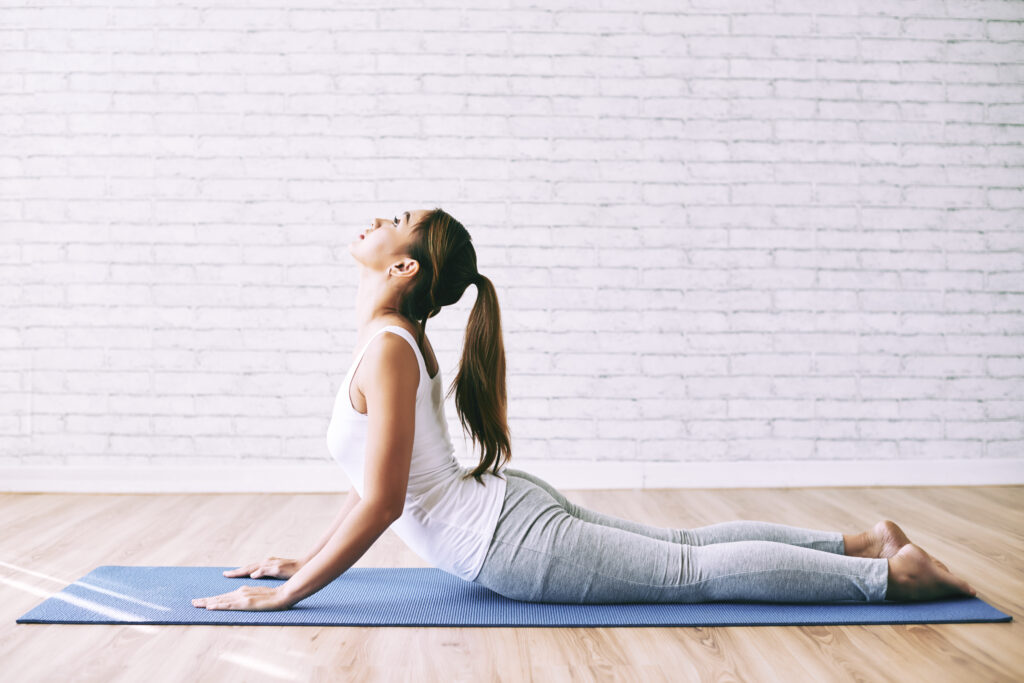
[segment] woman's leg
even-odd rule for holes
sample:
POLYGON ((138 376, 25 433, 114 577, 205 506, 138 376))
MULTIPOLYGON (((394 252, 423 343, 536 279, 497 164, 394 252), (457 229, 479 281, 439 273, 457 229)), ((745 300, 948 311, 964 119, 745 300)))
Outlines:
POLYGON ((715 543, 703 546, 686 545, 580 519, 570 514, 549 491, 523 477, 510 476, 499 522, 482 568, 475 581, 509 598, 536 602, 587 603, 689 602, 732 600, 811 602, 838 600, 882 601, 886 595, 888 576, 888 560, 845 556, 787 544, 759 540, 715 543))
POLYGON ((700 546, 741 541, 768 541, 814 549, 841 555, 845 554, 844 537, 842 533, 830 531, 821 531, 760 521, 731 521, 690 529, 678 529, 655 527, 593 511, 574 504, 553 486, 536 476, 520 470, 505 468, 504 473, 508 476, 520 477, 543 489, 563 507, 569 514, 578 519, 602 526, 621 529, 652 538, 685 545, 700 546))

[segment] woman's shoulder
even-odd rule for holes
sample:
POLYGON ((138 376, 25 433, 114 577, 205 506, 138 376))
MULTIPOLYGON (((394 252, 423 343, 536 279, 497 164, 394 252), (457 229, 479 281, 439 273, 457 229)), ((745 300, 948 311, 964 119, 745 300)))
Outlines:
POLYGON ((420 376, 419 363, 415 353, 408 341, 395 334, 379 334, 368 346, 364 360, 368 382, 360 382, 360 386, 388 387, 388 393, 395 390, 401 392, 407 389, 415 390, 418 385, 420 376))
POLYGON ((381 328, 368 345, 366 352, 366 356, 377 361, 393 362, 405 358, 410 358, 415 361, 416 357, 412 347, 415 343, 415 336, 410 333, 412 340, 403 336, 394 328, 400 328, 406 332, 410 331, 399 325, 388 325, 381 328))

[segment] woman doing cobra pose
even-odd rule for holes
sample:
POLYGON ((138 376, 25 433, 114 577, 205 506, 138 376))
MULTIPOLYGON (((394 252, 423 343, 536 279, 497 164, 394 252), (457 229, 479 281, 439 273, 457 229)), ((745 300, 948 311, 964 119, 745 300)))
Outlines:
POLYGON ((353 483, 346 505, 321 541, 301 561, 273 557, 224 573, 229 576, 289 578, 276 589, 251 588, 193 602, 209 609, 280 609, 289 607, 347 571, 388 527, 422 558, 437 567, 513 599, 540 602, 599 603, 740 601, 924 600, 976 591, 910 540, 896 524, 884 519, 861 533, 845 534, 756 521, 732 521, 691 529, 654 527, 585 509, 569 501, 550 484, 526 472, 506 467, 512 456, 506 414, 506 368, 498 301, 492 281, 478 272, 474 247, 464 226, 441 209, 405 212, 391 219, 376 219, 348 247, 360 270, 355 306, 357 349, 337 395, 327 436, 328 448, 353 483), (461 363, 451 387, 459 420, 482 452, 478 466, 469 470, 459 465, 447 430, 439 365, 424 331, 427 320, 458 300, 472 283, 478 294, 468 320, 461 363))

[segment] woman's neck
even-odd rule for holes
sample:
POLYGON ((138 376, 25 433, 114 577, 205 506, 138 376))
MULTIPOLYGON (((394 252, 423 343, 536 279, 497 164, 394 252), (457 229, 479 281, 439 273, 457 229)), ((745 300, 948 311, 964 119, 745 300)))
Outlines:
POLYGON ((380 320, 396 316, 402 317, 398 310, 398 303, 397 294, 388 287, 377 274, 362 269, 356 296, 355 307, 355 319, 358 335, 361 337, 372 328, 377 327, 380 320))
POLYGON ((355 316, 358 339, 365 339, 368 335, 381 327, 383 321, 402 321, 412 332, 419 343, 423 343, 422 325, 417 321, 402 315, 399 310, 399 294, 380 274, 365 268, 360 268, 360 276, 355 305, 355 316))

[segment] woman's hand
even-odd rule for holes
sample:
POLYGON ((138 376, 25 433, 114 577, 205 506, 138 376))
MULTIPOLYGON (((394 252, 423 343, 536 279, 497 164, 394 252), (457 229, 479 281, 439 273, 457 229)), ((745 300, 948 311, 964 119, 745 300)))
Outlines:
POLYGON ((278 589, 264 586, 251 586, 245 585, 231 592, 212 597, 192 599, 193 607, 215 610, 270 611, 288 609, 294 604, 286 600, 278 589))
POLYGON ((232 578, 239 577, 258 578, 262 577, 288 579, 298 571, 305 563, 297 560, 275 557, 269 557, 261 561, 253 563, 233 570, 228 570, 223 573, 225 577, 232 578))

